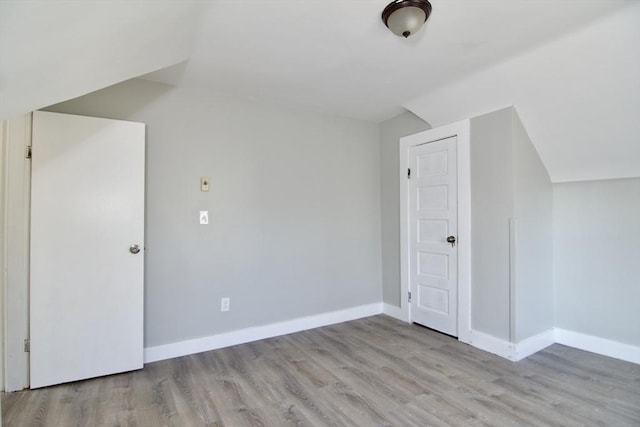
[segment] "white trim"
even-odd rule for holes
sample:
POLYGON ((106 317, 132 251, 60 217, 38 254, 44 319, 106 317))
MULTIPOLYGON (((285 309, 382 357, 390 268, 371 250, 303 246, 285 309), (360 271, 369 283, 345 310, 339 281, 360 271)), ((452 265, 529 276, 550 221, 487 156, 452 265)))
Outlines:
MULTIPOLYGON (((4 376, 5 368, 4 364, 5 354, 4 350, 5 324, 5 303, 6 265, 6 253, 8 248, 6 237, 7 231, 5 219, 6 213, 6 202, 5 195, 6 189, 7 151, 8 145, 5 136, 6 121, 0 121, 0 340, 0 391, 4 391, 4 376)), ((0 419, 1 417, 1 404, 0 406, 0 419)))
POLYGON ((7 392, 21 390, 29 386, 28 367, 29 361, 28 354, 23 351, 24 339, 28 338, 28 289, 29 271, 30 193, 31 163, 26 158, 26 148, 31 142, 31 113, 5 121, 4 135, 7 145, 5 162, 5 215, 3 229, 4 242, 6 250, 6 258, 4 268, 5 279, 4 300, 4 387, 7 392))
POLYGON ((551 345, 555 342, 555 336, 553 328, 539 334, 524 340, 516 344, 493 336, 488 334, 473 330, 471 331, 469 344, 475 347, 515 362, 519 361, 551 345))
POLYGON ((429 130, 405 137, 400 139, 399 149, 400 167, 400 210, 401 294, 401 310, 403 319, 411 319, 410 306, 406 297, 409 291, 409 248, 408 229, 409 225, 408 216, 408 185, 406 175, 409 163, 409 151, 411 147, 455 136, 457 137, 458 203, 458 341, 470 343, 471 331, 470 327, 471 299, 471 191, 470 168, 470 120, 464 120, 459 122, 429 130))
POLYGON ((409 320, 405 315, 405 314, 401 308, 397 306, 385 303, 383 303, 383 312, 384 314, 397 319, 405 322, 409 322, 409 320))
POLYGON ((552 328, 528 338, 516 344, 514 349, 513 360, 519 361, 555 343, 555 330, 552 328))
POLYGON ((251 327, 239 330, 190 340, 174 343, 145 348, 144 353, 144 362, 148 363, 231 346, 292 333, 380 314, 383 312, 383 303, 373 303, 336 311, 279 322, 261 326, 251 327))
POLYGON ((563 329, 555 328, 555 342, 561 344, 591 352, 638 364, 640 364, 640 347, 590 335, 563 329))
POLYGON ((555 337, 553 328, 539 334, 524 340, 516 344, 503 339, 498 338, 488 334, 473 330, 471 331, 469 344, 477 348, 491 353, 512 361, 516 362, 525 358, 547 347, 555 342, 555 337))
POLYGON ((516 218, 509 218, 509 320, 509 337, 511 342, 516 342, 516 329, 517 321, 516 323, 517 313, 516 307, 517 295, 517 275, 516 268, 517 264, 516 262, 517 222, 516 218))
POLYGON ((469 334, 469 344, 477 348, 513 361, 515 360, 515 344, 509 342, 505 340, 478 331, 472 330, 469 334))
POLYGON ((471 331, 469 344, 475 347, 513 361, 519 361, 555 343, 630 362, 640 364, 640 347, 568 330, 557 328, 552 328, 515 344, 478 331, 471 331))
POLYGON ((458 129, 457 140, 458 146, 458 235, 463 237, 458 239, 458 278, 459 282, 458 291, 458 339, 462 342, 469 342, 471 329, 471 212, 471 165, 470 142, 470 120, 465 120, 457 123, 458 129))

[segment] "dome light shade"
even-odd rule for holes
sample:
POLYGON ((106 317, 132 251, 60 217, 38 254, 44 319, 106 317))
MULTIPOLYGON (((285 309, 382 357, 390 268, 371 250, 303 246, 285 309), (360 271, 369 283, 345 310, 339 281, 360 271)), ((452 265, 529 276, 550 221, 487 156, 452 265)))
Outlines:
POLYGON ((395 34, 407 38, 419 30, 429 17, 432 7, 428 0, 395 0, 386 7, 382 13, 382 22, 395 34))

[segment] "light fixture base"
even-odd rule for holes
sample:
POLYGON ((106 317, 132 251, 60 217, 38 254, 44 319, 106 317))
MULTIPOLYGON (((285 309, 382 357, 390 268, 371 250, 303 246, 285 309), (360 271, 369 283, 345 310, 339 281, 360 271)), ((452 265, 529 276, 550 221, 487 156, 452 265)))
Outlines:
POLYGON ((433 8, 428 0, 395 0, 386 6, 382 13, 382 22, 395 34, 407 38, 419 30, 429 17, 433 8))

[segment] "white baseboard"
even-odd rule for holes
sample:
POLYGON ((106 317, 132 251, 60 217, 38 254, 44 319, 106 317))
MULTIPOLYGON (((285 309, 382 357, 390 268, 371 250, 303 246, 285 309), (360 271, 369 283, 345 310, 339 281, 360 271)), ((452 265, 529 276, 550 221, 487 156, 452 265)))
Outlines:
POLYGON ((640 364, 640 347, 622 343, 606 339, 559 328, 553 328, 515 344, 484 333, 472 330, 470 334, 471 338, 469 344, 475 347, 513 361, 519 361, 555 343, 561 344, 629 362, 640 364))
POLYGON ((475 347, 513 361, 519 361, 547 347, 555 342, 555 336, 553 328, 539 334, 524 340, 516 344, 493 336, 488 334, 473 330, 470 331, 470 339, 469 344, 475 347))
POLYGON ((278 322, 262 326, 252 327, 230 332, 169 344, 150 347, 144 349, 144 362, 148 363, 231 346, 292 333, 380 314, 384 311, 382 303, 373 303, 336 311, 278 322))
MULTIPOLYGON (((230 332, 169 344, 144 348, 144 362, 148 363, 226 347, 348 321, 371 316, 383 313, 402 321, 408 321, 401 308, 385 303, 374 303, 336 311, 294 319, 262 326, 252 327, 230 332)), ((471 330, 469 344, 475 347, 513 361, 519 361, 545 348, 553 343, 557 343, 630 362, 640 364, 640 347, 614 341, 564 329, 553 328, 515 344, 479 331, 471 330)))
POLYGON ((405 322, 408 322, 409 320, 406 314, 406 313, 403 312, 401 308, 390 304, 384 303, 383 304, 383 313, 389 316, 405 322))
POLYGON ((473 330, 469 331, 469 344, 484 351, 489 352, 510 360, 515 360, 515 344, 509 342, 481 332, 473 330))
POLYGON ((640 364, 640 347, 622 343, 615 341, 559 328, 555 328, 555 340, 557 343, 622 360, 638 364, 640 364))
POLYGON ((517 361, 521 360, 551 345, 555 343, 555 330, 552 328, 528 338, 515 344, 513 359, 511 360, 517 361))

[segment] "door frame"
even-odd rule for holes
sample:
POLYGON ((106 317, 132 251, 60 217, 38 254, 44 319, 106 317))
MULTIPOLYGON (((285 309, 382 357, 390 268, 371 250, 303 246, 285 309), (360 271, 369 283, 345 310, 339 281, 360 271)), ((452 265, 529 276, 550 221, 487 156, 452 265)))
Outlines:
POLYGON ((408 294, 410 290, 410 267, 409 204, 409 183, 407 177, 410 151, 412 147, 437 141, 455 136, 457 138, 458 232, 457 240, 458 252, 458 340, 467 343, 471 341, 471 193, 470 166, 470 119, 457 122, 401 138, 399 143, 400 175, 400 252, 401 266, 400 271, 401 309, 402 317, 408 321, 412 321, 410 304, 408 300, 408 294))
POLYGON ((5 249, 3 264, 3 305, 2 309, 4 318, 3 357, 3 387, 5 391, 17 391, 29 387, 29 353, 24 351, 24 340, 28 338, 29 329, 28 318, 29 311, 28 294, 29 269, 30 197, 31 164, 26 155, 26 150, 31 144, 31 134, 32 114, 30 113, 4 121, 2 139, 4 152, 2 170, 4 177, 4 222, 2 226, 3 236, 2 243, 5 249))

